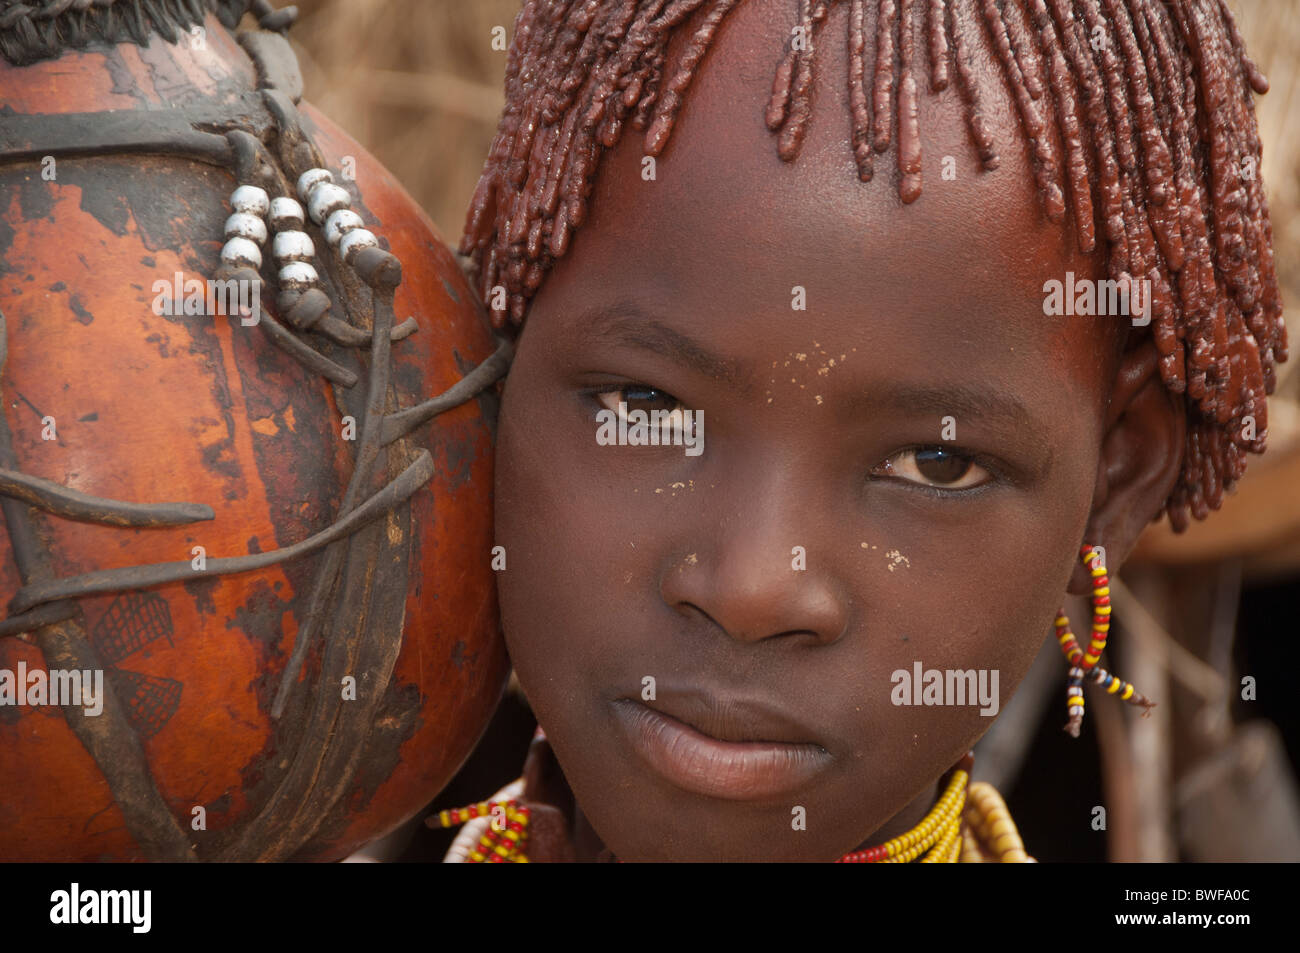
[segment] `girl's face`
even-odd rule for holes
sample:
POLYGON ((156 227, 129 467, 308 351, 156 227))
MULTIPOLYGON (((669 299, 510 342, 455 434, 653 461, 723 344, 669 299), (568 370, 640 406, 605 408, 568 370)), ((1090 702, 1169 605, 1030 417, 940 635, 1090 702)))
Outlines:
MULTIPOLYGON (((1115 318, 1045 317, 1044 281, 1101 277, 1097 258, 1079 256, 1071 233, 1044 220, 1006 90, 986 77, 1002 166, 992 174, 978 170, 955 91, 921 98, 925 190, 913 206, 900 205, 893 152, 878 158, 876 180, 860 184, 849 152, 843 9, 836 6, 821 34, 813 120, 800 159, 783 164, 761 117, 788 27, 785 3, 747 3, 730 16, 694 84, 667 151, 645 177, 641 137, 631 130, 600 166, 587 221, 534 300, 504 393, 496 470, 496 540, 508 553, 499 584, 504 631, 517 674, 589 823, 621 859, 831 860, 865 842, 898 815, 927 807, 936 781, 990 726, 1044 641, 1073 572, 1105 464, 1106 403, 1119 363, 1115 318), (697 410, 702 448, 602 444, 597 413, 623 400, 631 410, 697 410), (900 704, 900 671, 910 684, 916 669, 974 670, 997 700, 938 705, 900 704)), ((1151 516, 1162 498, 1156 486, 1143 499, 1151 516)))

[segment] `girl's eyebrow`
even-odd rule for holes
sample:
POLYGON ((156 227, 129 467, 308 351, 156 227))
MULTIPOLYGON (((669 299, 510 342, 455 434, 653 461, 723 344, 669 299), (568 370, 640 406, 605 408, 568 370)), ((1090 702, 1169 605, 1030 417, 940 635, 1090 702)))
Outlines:
MULTIPOLYGON (((1055 459, 1055 449, 1051 442, 1052 429, 1047 426, 1045 418, 1033 414, 1026 405, 1012 395, 985 388, 978 388, 956 383, 884 385, 857 391, 845 402, 851 412, 871 415, 896 414, 902 417, 929 417, 933 420, 936 434, 940 434, 940 426, 946 416, 954 418, 959 434, 964 423, 978 422, 1000 438, 1033 447, 1034 453, 1022 461, 1022 475, 1033 483, 1041 480, 1052 470, 1055 459)), ((963 444, 959 436, 954 442, 958 445, 963 444)))
POLYGON ((703 375, 735 387, 745 392, 752 390, 752 364, 738 358, 724 358, 681 331, 672 327, 631 299, 621 298, 610 305, 595 306, 587 309, 577 318, 577 325, 588 342, 597 341, 613 345, 628 347, 664 354, 703 375))
POLYGON ((871 414, 894 413, 912 416, 933 415, 937 420, 951 415, 957 422, 978 420, 1013 434, 1021 434, 1044 429, 1042 420, 1035 417, 1026 405, 1011 395, 985 388, 974 388, 960 383, 945 383, 937 385, 915 384, 883 384, 857 391, 848 399, 846 406, 850 412, 871 414))

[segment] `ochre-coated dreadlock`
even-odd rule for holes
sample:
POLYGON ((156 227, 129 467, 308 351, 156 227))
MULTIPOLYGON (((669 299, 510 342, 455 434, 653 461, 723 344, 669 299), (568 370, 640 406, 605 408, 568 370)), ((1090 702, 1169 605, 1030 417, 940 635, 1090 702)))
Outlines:
MULTIPOLYGON (((1165 386, 1186 399, 1188 430, 1182 474, 1165 506, 1175 530, 1208 515, 1245 470, 1245 451, 1262 452, 1267 438, 1266 397, 1275 387, 1274 365, 1288 356, 1273 259, 1271 228, 1259 170, 1261 149, 1251 94, 1266 92, 1268 83, 1247 55, 1225 0, 795 0, 795 26, 776 72, 766 117, 783 161, 797 158, 811 113, 815 36, 833 3, 847 2, 851 145, 861 181, 873 178, 873 154, 887 151, 896 128, 900 199, 909 204, 921 195, 916 28, 928 38, 929 89, 941 92, 955 79, 972 141, 984 169, 997 168, 998 159, 975 78, 975 39, 983 29, 1026 136, 1038 193, 1049 220, 1063 223, 1069 208, 1081 252, 1094 252, 1098 225, 1106 244, 1108 275, 1122 287, 1145 278, 1151 282, 1151 324, 1165 386), (874 69, 867 69, 866 3, 876 2, 874 69)), ((484 302, 499 288, 507 306, 492 311, 495 325, 522 324, 529 300, 583 221, 599 158, 621 138, 625 120, 645 135, 645 152, 656 157, 664 149, 690 84, 720 25, 739 0, 527 0, 517 18, 506 70, 507 105, 469 212, 460 250, 469 257, 484 302), (665 77, 668 42, 691 19, 677 66, 665 77)))

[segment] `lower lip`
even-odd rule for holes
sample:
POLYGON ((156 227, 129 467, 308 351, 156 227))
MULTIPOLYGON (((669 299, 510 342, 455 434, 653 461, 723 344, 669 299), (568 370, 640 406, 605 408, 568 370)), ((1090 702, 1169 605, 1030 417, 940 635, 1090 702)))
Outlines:
POLYGON ((825 749, 813 744, 793 744, 769 742, 726 742, 705 735, 685 724, 629 699, 620 699, 613 704, 618 720, 635 752, 658 773, 677 787, 696 794, 734 800, 759 800, 779 796, 801 788, 829 764, 830 758, 825 749))

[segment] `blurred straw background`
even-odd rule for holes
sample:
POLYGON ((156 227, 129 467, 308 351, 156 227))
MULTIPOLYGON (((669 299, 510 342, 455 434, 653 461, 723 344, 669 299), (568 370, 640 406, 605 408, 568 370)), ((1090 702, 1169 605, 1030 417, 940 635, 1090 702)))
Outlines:
MULTIPOLYGON (((1251 460, 1247 475, 1221 512, 1176 538, 1163 523, 1151 526, 1117 584, 1118 668, 1162 702, 1157 718, 1139 722, 1100 705, 1089 706, 1103 744, 1061 741, 1058 705, 1064 674, 1056 647, 1050 644, 1012 702, 1020 711, 1000 719, 981 744, 981 774, 1001 785, 1041 860, 1300 859, 1300 800, 1295 787, 1295 765, 1300 762, 1300 721, 1292 707, 1290 638, 1300 600, 1300 123, 1300 0, 1230 0, 1251 54, 1271 80, 1271 92, 1256 101, 1265 153, 1263 165, 1293 356, 1280 370, 1278 390, 1269 403, 1269 453, 1251 460), (1112 819, 1104 844, 1088 825, 1062 822, 1064 814, 1105 801, 1112 819), (1235 700, 1238 675, 1259 676, 1259 702, 1235 700), (1065 790, 1078 792, 1077 804, 1062 804, 1065 790)), ((300 17, 289 35, 302 64, 307 97, 379 158, 426 209, 449 244, 455 246, 502 107, 506 50, 493 48, 493 28, 508 41, 522 0, 297 0, 300 17)), ((472 760, 434 805, 446 808, 478 797, 516 775, 532 726, 522 700, 511 694, 472 760)), ((437 859, 446 845, 422 832, 411 841, 406 858, 437 859)))
POLYGON ((307 98, 379 158, 430 214, 450 245, 458 242, 468 204, 486 157, 504 101, 503 88, 506 52, 492 49, 492 28, 503 27, 507 44, 522 0, 306 0, 295 3, 301 13, 289 36, 300 58, 307 98))

